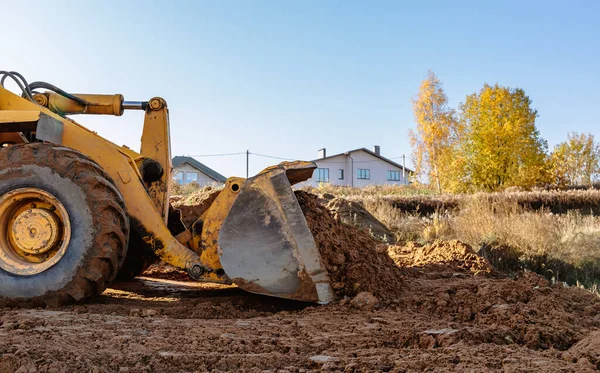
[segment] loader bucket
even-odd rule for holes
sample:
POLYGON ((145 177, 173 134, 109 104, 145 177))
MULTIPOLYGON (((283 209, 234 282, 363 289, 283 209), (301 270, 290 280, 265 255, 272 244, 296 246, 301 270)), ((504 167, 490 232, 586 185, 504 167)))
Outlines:
POLYGON ((239 287, 250 292, 285 298, 321 303, 327 303, 333 299, 328 273, 324 266, 319 252, 301 209, 290 185, 309 179, 317 165, 311 162, 284 162, 279 165, 268 168, 256 176, 248 179, 242 186, 240 192, 222 225, 218 240, 220 261, 223 269, 229 278, 239 287))

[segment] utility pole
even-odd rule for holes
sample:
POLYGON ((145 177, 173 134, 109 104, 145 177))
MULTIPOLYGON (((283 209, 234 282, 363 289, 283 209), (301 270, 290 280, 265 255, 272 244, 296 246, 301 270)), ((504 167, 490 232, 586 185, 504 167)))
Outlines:
POLYGON ((248 149, 246 152, 246 178, 250 177, 249 176, 249 155, 250 153, 248 149))

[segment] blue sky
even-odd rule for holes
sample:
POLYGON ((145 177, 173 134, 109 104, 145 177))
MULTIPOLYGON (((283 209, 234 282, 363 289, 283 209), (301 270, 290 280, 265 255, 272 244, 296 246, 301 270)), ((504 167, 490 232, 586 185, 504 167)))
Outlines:
MULTIPOLYGON (((415 125, 410 101, 429 68, 441 78, 452 105, 456 107, 466 95, 477 91, 486 83, 523 88, 540 114, 536 125, 551 147, 564 140, 569 131, 589 132, 600 138, 598 111, 600 104, 600 1, 451 1, 211 1, 31 1, 5 3, 0 11, 0 35, 4 35, 0 53, 0 69, 20 71, 29 81, 44 80, 75 93, 123 93, 128 100, 145 100, 158 95, 166 99, 170 108, 173 155, 182 155, 251 152, 287 158, 314 159, 319 148, 326 147, 329 154, 379 144, 384 156, 395 157, 411 154, 406 132, 415 125)), ((115 142, 139 149, 143 115, 134 111, 120 118, 79 116, 74 118, 115 142)), ((227 176, 245 176, 245 156, 197 158, 227 176)), ((279 161, 255 156, 250 159, 250 174, 279 161)))

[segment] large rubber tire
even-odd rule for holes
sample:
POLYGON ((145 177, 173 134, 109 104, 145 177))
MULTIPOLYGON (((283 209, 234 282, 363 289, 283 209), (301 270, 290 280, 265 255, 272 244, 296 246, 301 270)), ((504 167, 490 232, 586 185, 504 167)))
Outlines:
POLYGON ((71 226, 71 236, 67 251, 57 264, 42 272, 34 275, 24 276, 16 275, 0 269, 0 298, 3 302, 33 305, 56 305, 77 302, 102 292, 115 278, 126 255, 129 235, 129 223, 123 198, 110 177, 99 165, 86 156, 75 150, 44 143, 33 143, 0 149, 0 196, 12 190, 25 187, 42 189, 56 197, 63 205, 68 213, 71 226))

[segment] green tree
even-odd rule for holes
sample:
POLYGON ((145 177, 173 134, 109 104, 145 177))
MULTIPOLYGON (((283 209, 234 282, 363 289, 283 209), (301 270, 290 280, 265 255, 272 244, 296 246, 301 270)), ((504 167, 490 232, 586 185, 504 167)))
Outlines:
POLYGON ((556 146, 552 153, 552 167, 556 184, 561 186, 574 185, 591 185, 598 176, 599 171, 600 151, 600 145, 596 143, 592 134, 578 133, 574 132, 569 134, 566 141, 561 143, 556 146))
POLYGON ((465 133, 461 146, 461 154, 464 158, 464 177, 470 189, 492 191, 501 190, 509 186, 528 187, 548 182, 550 176, 546 154, 547 144, 541 137, 535 125, 537 111, 531 107, 531 101, 522 89, 513 89, 497 85, 491 86, 486 84, 479 93, 475 93, 466 97, 466 101, 460 105, 460 121, 465 133))
POLYGON ((418 177, 424 182, 435 188, 440 192, 450 189, 453 182, 456 178, 453 171, 454 153, 459 131, 455 111, 448 106, 448 100, 440 81, 433 72, 429 71, 426 79, 422 81, 418 94, 412 101, 416 125, 416 131, 409 130, 409 138, 413 151, 413 159, 418 177))

